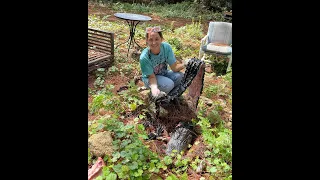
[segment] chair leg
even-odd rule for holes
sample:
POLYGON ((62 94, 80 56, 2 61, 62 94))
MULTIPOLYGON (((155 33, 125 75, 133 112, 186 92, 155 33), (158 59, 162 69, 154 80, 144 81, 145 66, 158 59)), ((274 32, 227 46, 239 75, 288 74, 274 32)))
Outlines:
POLYGON ((204 53, 200 48, 199 55, 199 59, 201 59, 204 53))
POLYGON ((205 59, 205 55, 207 54, 203 53, 201 60, 204 61, 205 59))
POLYGON ((229 57, 229 64, 228 62, 227 73, 229 71, 231 66, 232 60, 232 53, 229 57))

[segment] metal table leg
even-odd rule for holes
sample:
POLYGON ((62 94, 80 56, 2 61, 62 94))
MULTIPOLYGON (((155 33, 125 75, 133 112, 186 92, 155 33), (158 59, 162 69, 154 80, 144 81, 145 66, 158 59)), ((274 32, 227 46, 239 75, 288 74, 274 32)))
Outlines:
POLYGON ((141 49, 141 46, 136 42, 134 37, 135 35, 136 26, 138 25, 140 21, 134 21, 126 20, 128 24, 130 29, 130 33, 129 37, 126 42, 120 44, 116 46, 116 48, 121 45, 127 43, 129 41, 128 47, 128 51, 127 56, 128 56, 131 45, 131 43, 134 48, 134 43, 138 45, 141 49), (136 22, 138 23, 135 23, 136 22))

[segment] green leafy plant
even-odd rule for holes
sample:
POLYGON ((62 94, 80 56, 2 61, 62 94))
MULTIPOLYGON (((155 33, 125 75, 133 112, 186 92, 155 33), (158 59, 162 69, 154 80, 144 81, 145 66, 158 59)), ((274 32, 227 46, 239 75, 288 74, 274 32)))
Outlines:
POLYGON ((98 110, 102 108, 103 108, 106 110, 110 110, 116 112, 123 111, 124 109, 120 100, 119 97, 115 96, 114 95, 112 91, 111 90, 115 87, 112 85, 108 84, 103 91, 98 92, 97 94, 93 95, 93 98, 92 103, 89 104, 89 108, 91 113, 97 113, 98 110))
MULTIPOLYGON (((216 14, 220 14, 222 19, 221 20, 223 19, 223 15, 221 12, 217 12, 211 11, 202 7, 203 6, 198 4, 200 3, 196 3, 191 1, 185 1, 177 3, 170 4, 166 3, 153 3, 156 1, 151 1, 154 2, 149 5, 148 5, 140 3, 120 3, 120 2, 112 4, 112 9, 115 11, 123 12, 142 13, 152 13, 163 18, 177 18, 175 17, 191 19, 192 18, 201 16, 206 20, 212 20, 212 17, 220 17, 216 14)), ((214 20, 218 20, 220 19, 216 19, 214 20)))
POLYGON ((147 138, 145 131, 141 136, 135 132, 138 128, 140 132, 144 130, 143 125, 125 125, 120 121, 119 121, 117 116, 114 116, 107 119, 102 117, 101 121, 104 125, 104 129, 109 131, 113 133, 114 135, 113 147, 115 151, 112 156, 106 161, 110 168, 105 170, 107 175, 110 174, 109 171, 114 173, 121 179, 128 179, 143 178, 149 179, 152 173, 158 173, 160 169, 167 169, 166 165, 162 163, 156 154, 148 149, 142 142, 140 138, 147 138))
POLYGON ((199 39, 203 38, 204 36, 202 31, 201 20, 200 20, 197 22, 196 23, 192 17, 192 23, 190 24, 186 24, 186 25, 179 28, 175 30, 175 34, 183 34, 189 38, 194 38, 198 40, 199 39))
POLYGON ((205 169, 215 177, 228 177, 232 176, 232 168, 231 164, 232 160, 232 131, 228 129, 224 128, 222 122, 212 129, 211 128, 210 119, 198 115, 199 120, 197 124, 201 126, 203 137, 207 146, 208 150, 204 152, 207 161, 209 165, 205 169))
POLYGON ((213 97, 212 96, 217 94, 218 92, 218 88, 220 88, 216 85, 210 85, 209 87, 204 89, 204 95, 209 98, 213 97))
POLYGON ((95 88, 100 88, 104 87, 105 77, 105 68, 98 68, 95 72, 95 76, 97 77, 94 83, 95 88))
POLYGON ((136 110, 139 106, 144 104, 144 102, 140 95, 138 91, 138 86, 136 85, 135 84, 133 80, 131 80, 129 84, 129 88, 128 89, 123 91, 119 93, 120 96, 122 101, 125 102, 130 110, 131 111, 132 111, 136 110))
POLYGON ((207 57, 206 55, 206 60, 209 60, 211 62, 211 66, 212 70, 216 73, 217 76, 224 75, 226 74, 229 60, 229 58, 225 56, 209 55, 207 57))
POLYGON ((191 161, 190 158, 182 158, 182 155, 185 153, 182 151, 179 153, 177 153, 177 150, 172 150, 172 154, 171 152, 170 156, 165 156, 163 159, 164 163, 171 168, 172 172, 173 172, 178 175, 179 175, 186 172, 187 168, 188 168, 191 161))
POLYGON ((120 69, 115 66, 111 66, 108 71, 108 74, 111 75, 118 74, 119 70, 120 69))
POLYGON ((171 46, 175 47, 176 50, 181 50, 182 48, 182 44, 180 39, 176 37, 169 39, 168 42, 171 46))
POLYGON ((89 148, 88 149, 88 164, 91 164, 92 162, 92 155, 89 148))

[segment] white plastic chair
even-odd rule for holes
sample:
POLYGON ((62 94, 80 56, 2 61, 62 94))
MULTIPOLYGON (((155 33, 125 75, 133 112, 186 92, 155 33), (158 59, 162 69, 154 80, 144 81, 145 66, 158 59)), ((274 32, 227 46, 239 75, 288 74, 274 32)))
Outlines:
POLYGON ((230 68, 232 61, 232 23, 224 22, 210 22, 207 34, 201 41, 200 49, 199 54, 199 59, 204 60, 206 54, 227 56, 229 59, 227 70, 230 68))

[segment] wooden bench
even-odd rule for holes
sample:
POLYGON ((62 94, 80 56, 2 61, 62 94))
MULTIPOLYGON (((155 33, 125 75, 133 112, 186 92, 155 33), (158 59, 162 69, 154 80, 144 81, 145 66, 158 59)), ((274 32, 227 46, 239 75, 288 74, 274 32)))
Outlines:
POLYGON ((104 68, 108 67, 113 63, 114 59, 114 33, 112 32, 108 32, 100 30, 89 28, 88 29, 88 73, 89 73, 99 68, 104 68))

